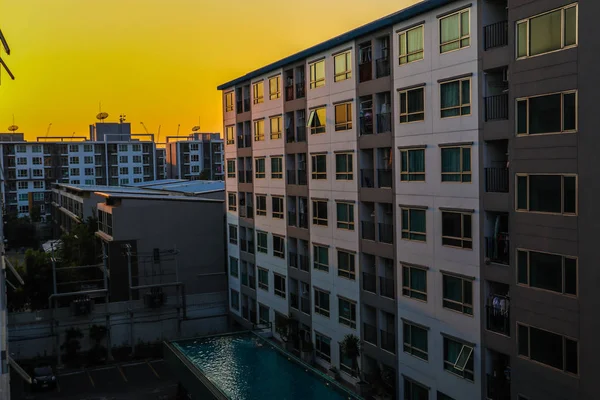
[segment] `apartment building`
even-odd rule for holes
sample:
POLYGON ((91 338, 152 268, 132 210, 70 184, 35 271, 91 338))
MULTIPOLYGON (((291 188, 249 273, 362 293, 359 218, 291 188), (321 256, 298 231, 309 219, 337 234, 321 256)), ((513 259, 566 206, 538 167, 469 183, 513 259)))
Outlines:
POLYGON ((167 170, 166 153, 166 149, 164 148, 157 148, 156 151, 156 167, 157 169, 156 174, 156 178, 160 180, 163 179, 167 179, 167 170))
POLYGON ((203 133, 195 132, 187 136, 182 137, 176 136, 171 136, 167 137, 166 150, 166 161, 167 177, 171 179, 187 179, 194 180, 198 179, 209 180, 222 180, 224 172, 223 149, 224 142, 219 133, 203 133))
POLYGON ((480 118, 480 3, 466 1, 428 0, 361 27, 219 86, 223 92, 224 126, 226 141, 231 314, 254 324, 272 322, 277 328, 285 318, 297 327, 301 340, 314 342, 316 363, 325 368, 336 367, 347 382, 358 382, 349 360, 341 353, 339 344, 347 333, 362 339, 361 371, 374 382, 380 374, 390 396, 411 399, 451 399, 480 398, 483 392, 481 329, 481 248, 481 228, 480 118))

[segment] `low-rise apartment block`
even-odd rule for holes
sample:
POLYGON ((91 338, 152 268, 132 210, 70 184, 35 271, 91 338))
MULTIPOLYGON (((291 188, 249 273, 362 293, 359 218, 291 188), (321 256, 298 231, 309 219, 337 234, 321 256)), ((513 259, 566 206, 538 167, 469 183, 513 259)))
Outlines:
POLYGON ((194 180, 198 179, 209 180, 223 180, 223 150, 224 142, 219 133, 204 133, 194 132, 188 136, 182 137, 167 137, 166 150, 166 159, 167 177, 171 179, 185 179, 194 180))

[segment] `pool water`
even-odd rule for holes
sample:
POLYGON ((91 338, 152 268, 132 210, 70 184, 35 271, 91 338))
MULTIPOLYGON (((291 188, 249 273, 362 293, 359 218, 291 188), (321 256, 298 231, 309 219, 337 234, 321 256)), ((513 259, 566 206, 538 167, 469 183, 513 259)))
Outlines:
POLYGON ((315 399, 322 400, 339 400, 353 398, 358 398, 328 382, 323 377, 292 360, 267 342, 252 333, 239 334, 176 342, 174 344, 209 380, 231 399, 250 400, 276 399, 281 400, 315 399))

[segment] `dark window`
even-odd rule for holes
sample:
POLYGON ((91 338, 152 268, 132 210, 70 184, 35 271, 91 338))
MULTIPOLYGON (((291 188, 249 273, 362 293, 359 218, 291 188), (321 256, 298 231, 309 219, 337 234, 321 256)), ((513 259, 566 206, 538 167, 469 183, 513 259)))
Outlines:
POLYGON ((428 360, 428 334, 427 330, 418 326, 405 322, 403 324, 404 347, 403 345, 404 351, 405 352, 424 360, 428 360))
POLYGON ((238 230, 237 226, 233 225, 229 225, 229 242, 232 244, 238 244, 238 230))
POLYGON ((286 298, 286 278, 283 276, 278 274, 274 274, 274 291, 275 295, 284 298, 286 298))
POLYGON ((327 201, 321 201, 313 200, 312 205, 313 203, 313 224, 318 225, 327 226, 328 222, 327 215, 327 201))
POLYGON ((424 87, 399 92, 400 100, 400 122, 403 123, 419 121, 423 121, 425 116, 424 107, 424 87))
POLYGON ((402 265, 402 271, 403 275, 402 290, 403 295, 408 297, 415 298, 420 300, 427 301, 427 271, 423 269, 410 266, 402 265))
POLYGON ((577 295, 577 260, 576 258, 553 254, 522 250, 518 250, 518 283, 536 288, 548 290, 559 293, 573 295, 577 295))
POLYGON ((316 356, 322 359, 327 362, 331 362, 331 350, 330 346, 331 340, 330 338, 315 332, 315 352, 316 356))
POLYGON ((264 195, 257 195, 256 198, 256 215, 262 216, 266 216, 267 215, 266 196, 264 195))
POLYGON ((405 377, 404 380, 404 400, 429 400, 429 390, 425 387, 418 383, 405 377))
POLYGON ((454 212, 442 212, 442 245, 455 247, 459 247, 467 249, 472 249, 473 244, 472 241, 472 237, 471 214, 465 214, 454 212))
POLYGON ((474 381, 474 364, 473 347, 451 339, 444 336, 444 341, 443 345, 444 349, 444 369, 452 373, 462 377, 467 380, 474 381))
POLYGON ((577 214, 577 189, 576 176, 554 175, 517 175, 517 210, 561 214, 577 214))
POLYGON ((273 236, 273 256, 280 258, 285 258, 285 238, 280 236, 274 235, 273 236))
POLYGON ((469 315, 473 315, 473 296, 472 281, 449 275, 443 275, 443 307, 451 309, 469 315))
POLYGON ((576 92, 568 92, 534 97, 517 100, 517 134, 526 134, 533 135, 538 134, 567 132, 576 130, 576 92))
POLYGON ((558 334, 528 326, 518 324, 518 353, 522 356, 569 373, 578 374, 578 345, 577 341, 567 338, 558 334))

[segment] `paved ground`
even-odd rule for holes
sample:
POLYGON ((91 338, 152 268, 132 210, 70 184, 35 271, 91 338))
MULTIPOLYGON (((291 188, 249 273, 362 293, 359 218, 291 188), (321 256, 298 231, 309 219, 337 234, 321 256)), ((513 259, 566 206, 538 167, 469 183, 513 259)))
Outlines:
POLYGON ((23 381, 16 377, 11 377, 11 391, 13 400, 146 400, 172 400, 176 392, 176 382, 169 372, 164 361, 159 360, 145 361, 82 370, 63 374, 58 376, 58 385, 57 390, 40 393, 29 393, 27 385, 20 385, 23 381))

